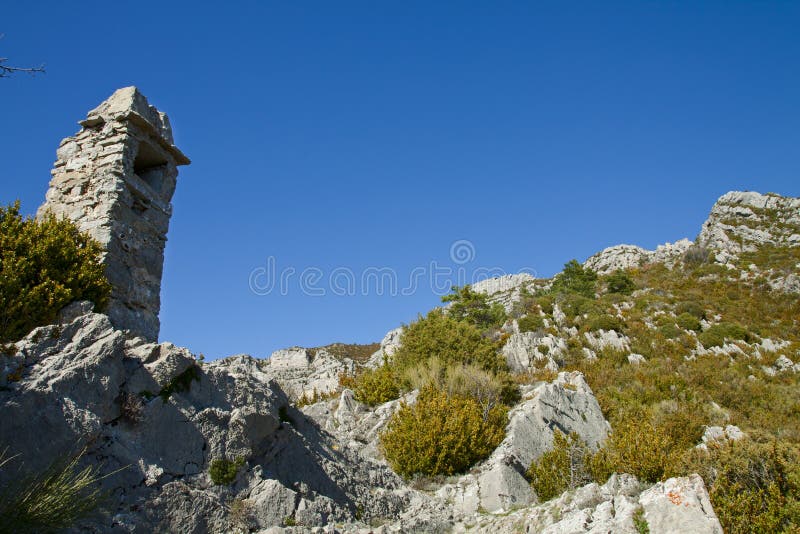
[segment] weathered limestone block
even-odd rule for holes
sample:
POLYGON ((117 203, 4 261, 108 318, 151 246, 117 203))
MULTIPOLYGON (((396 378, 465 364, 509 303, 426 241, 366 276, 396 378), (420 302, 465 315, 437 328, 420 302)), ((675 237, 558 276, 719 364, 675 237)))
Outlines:
POLYGON ((172 208, 170 202, 175 189, 178 172, 176 166, 188 164, 189 160, 173 144, 172 132, 167 116, 149 104, 144 96, 133 86, 116 91, 110 98, 88 113, 87 118, 79 123, 83 129, 74 136, 64 139, 59 146, 46 201, 39 209, 38 216, 44 216, 47 212, 70 219, 100 242, 104 249, 103 261, 112 290, 107 314, 116 328, 128 329, 150 341, 156 341, 159 333, 160 290, 164 249, 172 208))

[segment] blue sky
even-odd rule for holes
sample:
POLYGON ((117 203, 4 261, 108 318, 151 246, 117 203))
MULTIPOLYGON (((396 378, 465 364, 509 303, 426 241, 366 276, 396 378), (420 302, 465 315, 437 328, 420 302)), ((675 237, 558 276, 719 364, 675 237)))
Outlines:
POLYGON ((378 341, 385 332, 436 305, 440 296, 423 280, 411 294, 396 294, 362 283, 370 268, 392 269, 402 290, 419 270, 454 268, 453 278, 492 266, 511 273, 526 268, 548 277, 573 256, 581 260, 609 245, 628 242, 646 247, 696 235, 714 200, 728 190, 743 189, 800 196, 800 2, 240 2, 235 5, 167 2, 6 2, 0 22, 0 55, 19 65, 46 63, 46 75, 0 79, 0 202, 19 200, 29 214, 43 201, 58 141, 77 132, 77 121, 120 86, 137 85, 157 107, 171 115, 177 144, 194 162, 181 170, 168 242, 162 293, 162 338, 214 358, 244 351, 261 357, 282 346, 378 341), (284 295, 278 287, 267 295, 259 276, 272 264, 277 271, 295 270, 284 295), (350 272, 356 283, 355 294, 336 294, 331 275, 343 286, 350 272), (451 260, 451 245, 461 239, 470 260, 460 264, 451 260), (305 271, 309 277, 302 288, 298 278, 305 271), (251 290, 251 274, 262 291, 251 290))

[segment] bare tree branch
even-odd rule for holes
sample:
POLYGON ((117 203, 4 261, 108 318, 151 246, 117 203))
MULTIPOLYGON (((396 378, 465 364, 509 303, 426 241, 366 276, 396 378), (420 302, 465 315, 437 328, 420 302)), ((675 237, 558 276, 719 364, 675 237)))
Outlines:
POLYGON ((7 58, 0 58, 0 78, 8 77, 15 73, 25 73, 33 75, 37 73, 44 73, 45 71, 44 65, 36 67, 17 67, 6 65, 7 58))
MULTIPOLYGON (((16 73, 24 73, 32 75, 45 72, 44 64, 37 67, 20 67, 5 65, 8 58, 0 57, 0 78, 9 77, 16 73)), ((0 39, 4 39, 4 34, 0 34, 0 39)))

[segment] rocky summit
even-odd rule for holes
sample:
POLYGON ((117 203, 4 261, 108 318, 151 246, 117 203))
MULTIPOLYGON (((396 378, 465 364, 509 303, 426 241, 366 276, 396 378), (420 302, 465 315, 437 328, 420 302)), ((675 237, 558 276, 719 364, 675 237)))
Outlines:
MULTIPOLYGON (((0 362, 0 406, 6 416, 0 430, 0 446, 20 467, 0 470, 0 485, 10 488, 25 476, 48 471, 54 460, 77 455, 79 467, 95 467, 106 498, 100 507, 66 528, 73 532, 348 532, 721 533, 744 512, 725 496, 748 495, 748 479, 735 479, 735 456, 778 438, 785 473, 793 473, 791 447, 799 437, 796 424, 800 347, 796 310, 800 292, 800 199, 742 191, 722 195, 694 241, 682 239, 650 251, 629 244, 608 248, 547 281, 524 274, 483 281, 469 295, 488 310, 480 339, 493 342, 509 400, 486 402, 484 416, 503 404, 501 435, 484 457, 464 471, 401 477, 382 437, 431 391, 429 387, 398 380, 388 400, 366 402, 364 377, 392 371, 411 348, 414 324, 393 329, 369 354, 357 346, 283 349, 262 360, 244 354, 209 362, 172 343, 157 343, 160 273, 177 165, 189 162, 172 144, 168 120, 132 88, 119 91, 81 122, 82 132, 62 143, 44 210, 57 211, 99 238, 113 291, 108 313, 98 313, 91 302, 78 301, 61 310, 54 324, 40 326, 4 349, 0 362), (568 285, 568 272, 584 276, 589 291, 568 285)), ((780 507, 756 516, 764 525, 797 526, 780 507)), ((757 482, 791 500, 791 481, 764 478, 757 482)), ((444 309, 447 318, 469 309, 457 300, 444 309)))

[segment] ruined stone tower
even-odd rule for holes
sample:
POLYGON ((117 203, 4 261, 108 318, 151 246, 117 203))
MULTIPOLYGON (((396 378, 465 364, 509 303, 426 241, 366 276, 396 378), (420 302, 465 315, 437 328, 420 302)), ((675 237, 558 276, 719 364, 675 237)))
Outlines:
POLYGON ((175 189, 178 172, 177 166, 190 163, 189 159, 174 146, 170 124, 167 116, 148 103, 146 99, 134 86, 116 90, 110 98, 88 113, 87 118, 78 123, 83 127, 75 136, 64 139, 59 146, 46 201, 39 209, 40 216, 49 210, 58 217, 67 217, 99 241, 104 248, 103 262, 112 288, 107 314, 117 328, 126 329, 155 342, 159 333, 160 289, 163 267, 163 255, 172 207, 170 202, 175 189))

